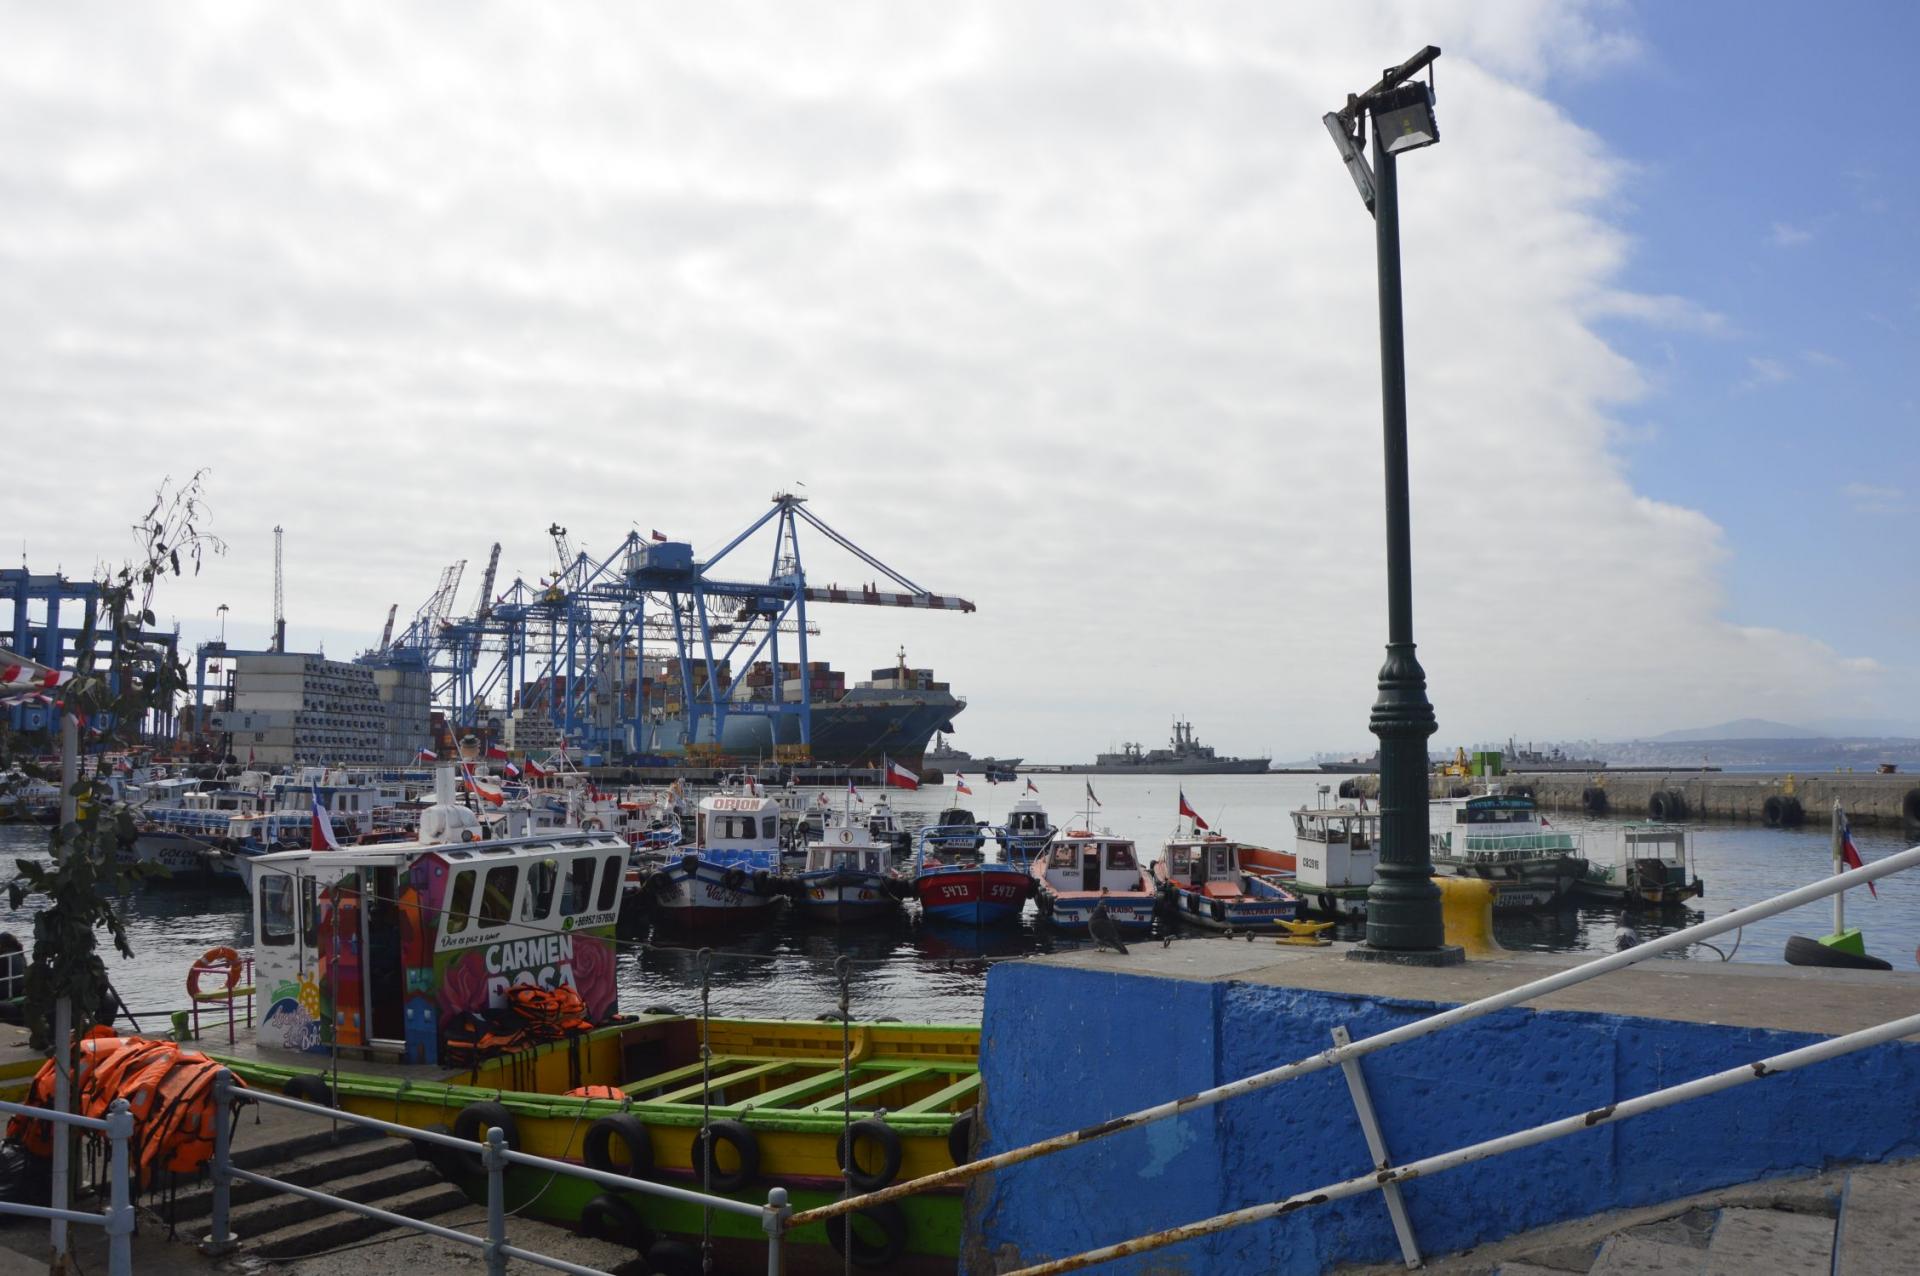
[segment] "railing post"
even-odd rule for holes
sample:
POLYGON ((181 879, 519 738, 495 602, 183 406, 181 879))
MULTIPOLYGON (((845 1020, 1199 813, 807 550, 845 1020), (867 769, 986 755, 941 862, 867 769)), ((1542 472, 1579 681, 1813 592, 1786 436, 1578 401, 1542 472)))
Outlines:
POLYGON ((214 1109, 214 1153, 211 1165, 212 1203, 209 1235, 200 1246, 202 1252, 212 1257, 233 1252, 238 1241, 229 1231, 231 1180, 232 1073, 224 1068, 217 1073, 213 1087, 214 1109))
POLYGON ((505 1276, 507 1257, 504 1251, 506 1243, 506 1219, 504 1203, 504 1174, 506 1162, 503 1130, 489 1126, 483 1159, 487 1173, 487 1220, 486 1269, 489 1276, 505 1276))
POLYGON ((783 1276, 783 1244, 786 1221, 792 1211, 788 1203, 788 1193, 784 1187, 774 1187, 769 1190, 767 1204, 764 1208, 762 1225, 768 1236, 768 1276, 783 1276))
POLYGON ((107 1133, 110 1144, 110 1191, 108 1216, 105 1225, 109 1251, 108 1266, 109 1276, 132 1276, 131 1241, 135 1223, 129 1178, 129 1143, 133 1130, 133 1121, 127 1101, 117 1097, 110 1106, 107 1118, 107 1133))

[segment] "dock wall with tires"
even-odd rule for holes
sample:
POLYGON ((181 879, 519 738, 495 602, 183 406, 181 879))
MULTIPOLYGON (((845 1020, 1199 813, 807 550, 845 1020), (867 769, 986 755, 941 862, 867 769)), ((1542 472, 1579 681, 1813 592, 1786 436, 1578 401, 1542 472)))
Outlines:
MULTIPOLYGON (((1316 951, 1221 940, 1133 946, 1131 953, 1083 952, 995 964, 989 976, 982 1035, 982 1155, 1090 1126, 1327 1051, 1341 1027, 1357 1041, 1570 964, 1570 958, 1501 952, 1446 970, 1346 962, 1341 946, 1316 951)), ((1544 1009, 1507 1009, 1368 1056, 1360 1065, 1392 1164, 1402 1164, 1565 1117, 1606 1112, 1618 1102, 1920 1010, 1920 976, 1656 960, 1553 995, 1544 1009)), ((1741 1087, 1402 1184, 1419 1251, 1437 1257, 1555 1223, 1850 1162, 1881 1162, 1920 1154, 1920 1045, 1902 1041, 1788 1072, 1759 1072, 1741 1087)), ((986 1175, 969 1192, 961 1271, 977 1276, 1067 1255, 1368 1175, 1375 1170, 1341 1069, 1334 1067, 986 1175)), ((1108 1273, 1313 1273, 1399 1258, 1385 1200, 1367 1192, 1100 1266, 1108 1273)))

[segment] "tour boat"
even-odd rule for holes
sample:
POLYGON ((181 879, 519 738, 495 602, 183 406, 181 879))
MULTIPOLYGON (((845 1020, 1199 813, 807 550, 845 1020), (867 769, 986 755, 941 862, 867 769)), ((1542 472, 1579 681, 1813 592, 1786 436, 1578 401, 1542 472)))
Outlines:
POLYGON ((1152 874, 1170 911, 1182 919, 1210 929, 1225 930, 1275 929, 1298 916, 1300 898, 1272 873, 1248 870, 1242 866, 1242 849, 1255 849, 1216 833, 1193 831, 1187 836, 1176 835, 1164 844, 1163 854, 1152 866, 1152 874))
POLYGON ((896 913, 908 884, 891 871, 891 847, 874 841, 866 821, 852 812, 850 798, 845 811, 826 821, 819 839, 807 843, 805 865, 796 875, 795 899, 804 918, 842 925, 879 921, 896 913))
POLYGON ((1492 786, 1483 794, 1430 802, 1430 852, 1436 875, 1480 879, 1494 884, 1493 908, 1508 911, 1548 907, 1558 903, 1588 873, 1579 835, 1554 829, 1537 811, 1533 797, 1492 786))
POLYGON ((786 901, 789 884, 780 875, 781 832, 779 804, 775 798, 755 792, 709 795, 696 807, 694 844, 681 847, 677 857, 669 850, 652 871, 644 874, 638 885, 651 913, 661 924, 684 929, 747 928, 765 924, 786 901))
POLYGON ((1589 862, 1586 874, 1574 886, 1574 894, 1591 901, 1631 908, 1647 907, 1656 908, 1677 907, 1704 894, 1704 885, 1691 869, 1686 826, 1671 824, 1630 824, 1621 830, 1615 863, 1589 862))
POLYGON ((1133 840, 1085 828, 1074 828, 1055 838, 1045 854, 1031 860, 1030 870, 1041 915, 1056 929, 1085 933, 1095 907, 1104 902, 1108 915, 1122 933, 1147 933, 1152 927, 1156 895, 1152 882, 1138 863, 1133 840))
POLYGON ((923 831, 915 856, 913 884, 924 916, 932 920, 977 926, 1016 922, 1028 897, 1034 892, 1035 880, 1024 867, 1006 862, 991 863, 980 860, 942 862, 933 847, 927 831, 923 831))

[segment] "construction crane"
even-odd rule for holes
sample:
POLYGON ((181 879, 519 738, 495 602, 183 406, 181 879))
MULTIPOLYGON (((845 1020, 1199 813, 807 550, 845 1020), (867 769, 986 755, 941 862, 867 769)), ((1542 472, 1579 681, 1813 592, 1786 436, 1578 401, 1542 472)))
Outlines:
POLYGON ((274 529, 274 596, 273 600, 274 632, 271 651, 283 653, 286 649, 286 628, 283 586, 283 527, 277 524, 274 529))
POLYGON ((390 606, 383 629, 380 641, 376 651, 382 653, 386 652, 391 646, 394 626, 398 606, 397 602, 390 606))
POLYGON ((493 592, 502 545, 496 541, 492 546, 488 563, 485 570, 475 614, 475 619, 483 621, 490 615, 494 602, 493 592))

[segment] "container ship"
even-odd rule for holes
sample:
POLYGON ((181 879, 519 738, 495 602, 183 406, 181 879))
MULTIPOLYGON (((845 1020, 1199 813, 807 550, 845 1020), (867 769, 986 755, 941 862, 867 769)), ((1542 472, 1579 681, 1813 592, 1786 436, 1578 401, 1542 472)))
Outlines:
POLYGON ((1272 759, 1267 756, 1249 758, 1221 757, 1213 747, 1198 743, 1190 722, 1175 721, 1169 747, 1146 751, 1140 743, 1124 743, 1119 751, 1098 754, 1092 765, 1069 765, 1058 769, 1068 773, 1219 774, 1260 774, 1269 771, 1272 759))
MULTIPOLYGON (((777 670, 767 662, 755 663, 734 683, 724 662, 717 666, 717 676, 727 709, 718 745, 721 752, 739 759, 774 757, 775 746, 800 744, 800 724, 796 716, 765 712, 775 701, 776 679, 781 698, 790 705, 806 695, 810 702, 812 760, 862 767, 879 767, 886 758, 918 770, 934 733, 953 730, 952 721, 967 705, 928 669, 910 667, 902 650, 895 665, 872 670, 872 678, 847 687, 845 676, 825 662, 810 662, 802 679, 800 665, 783 661, 777 670)), ((637 743, 636 752, 678 754, 689 745, 712 746, 713 717, 698 718, 699 739, 688 741, 683 697, 684 686, 668 660, 660 670, 650 670, 646 739, 637 743)), ((705 664, 696 664, 693 688, 696 697, 706 696, 705 664)))

